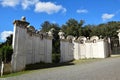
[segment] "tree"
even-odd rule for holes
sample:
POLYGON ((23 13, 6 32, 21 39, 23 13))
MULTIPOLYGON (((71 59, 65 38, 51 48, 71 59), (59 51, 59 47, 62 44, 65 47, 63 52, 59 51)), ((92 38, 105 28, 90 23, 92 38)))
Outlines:
POLYGON ((0 49, 0 54, 1 58, 4 63, 7 63, 11 61, 11 57, 13 52, 12 46, 6 45, 5 45, 1 48, 0 49))
POLYGON ((73 19, 69 19, 66 23, 67 24, 62 25, 62 29, 65 33, 67 35, 80 36, 81 34, 81 30, 82 26, 84 23, 84 21, 82 19, 79 23, 77 20, 73 19))
POLYGON ((48 32, 49 31, 51 27, 51 23, 48 21, 44 21, 46 22, 42 23, 41 27, 42 27, 41 31, 44 32, 48 32))
POLYGON ((5 39, 7 39, 4 43, 0 44, 0 56, 1 60, 5 62, 6 63, 7 63, 11 61, 11 57, 13 52, 12 45, 12 39, 13 35, 12 34, 5 39))
POLYGON ((5 45, 7 45, 11 46, 12 44, 12 42, 13 34, 12 34, 6 38, 6 41, 0 44, 0 48, 5 45))
POLYGON ((101 36, 105 37, 117 37, 117 32, 116 32, 120 27, 120 22, 113 21, 106 23, 97 25, 97 26, 92 27, 91 31, 92 29, 90 36, 98 35, 97 36, 103 35, 101 36))
POLYGON ((11 33, 11 35, 7 37, 6 44, 8 45, 12 45, 12 41, 13 35, 11 33))
POLYGON ((92 26, 90 25, 85 25, 87 26, 83 27, 82 26, 81 35, 86 37, 90 37, 90 35, 92 31, 92 26))

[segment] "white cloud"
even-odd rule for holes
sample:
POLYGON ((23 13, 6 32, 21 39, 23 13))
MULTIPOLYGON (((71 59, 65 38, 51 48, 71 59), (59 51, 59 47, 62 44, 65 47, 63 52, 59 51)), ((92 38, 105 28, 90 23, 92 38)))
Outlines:
POLYGON ((61 5, 56 5, 55 3, 49 2, 42 2, 39 0, 2 0, 0 3, 3 7, 8 7, 6 6, 11 7, 16 7, 18 5, 22 5, 20 6, 24 9, 23 10, 29 9, 32 5, 33 6, 35 7, 34 11, 37 12, 44 12, 50 14, 56 13, 60 11, 63 13, 65 13, 67 11, 66 8, 65 8, 61 5))
POLYGON ((106 13, 102 15, 103 22, 104 21, 112 18, 116 15, 114 14, 110 14, 106 13))
POLYGON ((48 14, 51 14, 56 13, 60 11, 62 11, 64 14, 66 12, 66 8, 65 8, 61 5, 57 5, 51 2, 38 2, 35 6, 35 12, 44 12, 48 14))
POLYGON ((3 0, 2 2, 1 0, 1 5, 4 7, 9 6, 10 7, 14 7, 19 4, 19 0, 3 0))
POLYGON ((24 10, 28 8, 29 8, 29 6, 35 5, 38 1, 39 3, 39 0, 23 0, 21 3, 22 7, 24 10))
POLYGON ((13 34, 13 32, 11 31, 3 31, 0 36, 0 39, 4 41, 5 41, 7 37, 11 34, 13 34))
POLYGON ((88 10, 86 9, 79 9, 75 12, 80 13, 88 13, 88 10))

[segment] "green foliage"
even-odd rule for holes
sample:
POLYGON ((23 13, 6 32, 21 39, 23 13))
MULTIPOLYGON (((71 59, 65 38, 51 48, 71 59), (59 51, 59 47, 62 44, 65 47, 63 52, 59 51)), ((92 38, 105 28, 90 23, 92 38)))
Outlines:
POLYGON ((114 22, 116 21, 112 22, 114 21, 110 22, 109 22, 105 24, 100 24, 96 26, 91 26, 91 30, 92 30, 90 34, 90 36, 94 36, 95 35, 99 36, 102 35, 104 37, 117 37, 117 32, 116 32, 120 27, 120 22, 114 22))
POLYGON ((54 30, 59 30, 60 28, 58 24, 51 23, 48 21, 46 21, 42 23, 41 28, 42 26, 41 31, 43 32, 47 32, 52 28, 56 29, 54 30))
POLYGON ((4 43, 0 44, 0 58, 3 62, 4 60, 4 63, 7 63, 11 61, 11 57, 13 52, 12 45, 12 39, 13 35, 9 35, 11 36, 8 36, 6 41, 4 43))
POLYGON ((102 35, 104 37, 117 37, 117 32, 116 32, 120 27, 120 22, 118 21, 119 22, 113 21, 107 23, 96 25, 87 25, 83 26, 84 22, 82 19, 80 22, 79 22, 74 19, 70 19, 65 23, 67 24, 62 25, 61 29, 65 32, 66 36, 69 35, 78 36, 76 37, 82 36, 89 37, 97 35, 97 36, 101 36, 102 35))
POLYGON ((12 41, 13 35, 12 34, 5 39, 7 39, 5 43, 8 45, 12 45, 12 41))
POLYGON ((4 45, 1 49, 0 47, 0 56, 3 62, 4 61, 6 63, 10 62, 11 60, 11 58, 13 51, 12 47, 8 45, 4 45))
POLYGON ((59 63, 60 61, 60 54, 54 53, 52 55, 52 59, 53 63, 59 63))
POLYGON ((48 32, 49 31, 51 27, 51 23, 48 21, 44 21, 46 22, 42 23, 41 27, 42 27, 41 31, 44 32, 48 32))
POLYGON ((12 45, 12 41, 13 35, 12 34, 6 38, 8 40, 4 41, 6 42, 0 43, 0 48, 4 46, 5 45, 10 45, 11 46, 12 45))
POLYGON ((63 24, 61 27, 61 28, 56 24, 53 24, 47 21, 45 21, 42 25, 42 31, 48 31, 52 28, 55 28, 57 32, 55 32, 55 40, 56 38, 58 39, 57 33, 58 33, 60 29, 62 29, 63 32, 65 32, 65 36, 71 35, 79 37, 79 36, 83 36, 87 37, 96 36, 94 35, 100 36, 102 35, 104 37, 117 37, 117 32, 116 32, 120 27, 120 21, 116 22, 118 21, 112 21, 110 22, 97 25, 87 25, 83 26, 84 22, 85 21, 81 20, 80 21, 79 23, 78 21, 74 19, 70 19, 65 23, 67 24, 63 24))
POLYGON ((80 36, 81 34, 82 24, 83 26, 84 22, 82 19, 79 23, 77 20, 73 19, 69 19, 66 23, 67 24, 62 25, 62 29, 65 33, 67 35, 80 36))
POLYGON ((81 32, 82 30, 81 34, 82 33, 81 35, 86 37, 90 37, 90 33, 92 32, 92 28, 90 26, 92 25, 87 25, 83 27, 82 28, 81 32))

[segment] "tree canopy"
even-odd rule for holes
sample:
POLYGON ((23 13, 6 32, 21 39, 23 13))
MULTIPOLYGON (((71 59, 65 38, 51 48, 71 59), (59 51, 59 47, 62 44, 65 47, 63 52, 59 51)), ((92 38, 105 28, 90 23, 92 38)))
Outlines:
POLYGON ((88 24, 90 25, 84 25, 85 21, 83 20, 78 21, 72 18, 67 21, 66 22, 66 23, 60 26, 57 24, 50 23, 49 21, 45 21, 41 26, 42 28, 41 30, 45 32, 49 31, 51 28, 55 28, 57 30, 57 34, 58 33, 60 29, 64 32, 65 32, 66 37, 68 35, 78 36, 76 37, 82 36, 89 37, 93 36, 97 35, 95 36, 111 37, 117 37, 117 32, 116 32, 119 28, 120 30, 120 21, 113 21, 105 23, 102 23, 98 25, 94 25, 88 24))
POLYGON ((4 63, 7 63, 11 61, 11 57, 13 53, 12 44, 12 39, 13 35, 12 34, 6 38, 7 40, 3 43, 0 44, 0 57, 3 62, 4 60, 4 63))

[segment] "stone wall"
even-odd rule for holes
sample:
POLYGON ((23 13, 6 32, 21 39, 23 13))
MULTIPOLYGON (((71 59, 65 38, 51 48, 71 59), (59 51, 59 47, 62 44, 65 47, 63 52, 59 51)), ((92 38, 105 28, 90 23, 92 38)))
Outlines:
POLYGON ((99 40, 98 39, 95 43, 91 42, 87 41, 89 42, 86 41, 86 42, 82 44, 78 42, 74 42, 74 47, 75 45, 74 51, 74 55, 75 53, 74 59, 78 59, 89 58, 103 58, 108 57, 109 53, 109 49, 107 41, 106 41, 103 39, 99 40))
POLYGON ((73 37, 74 36, 69 36, 66 38, 65 39, 64 34, 65 33, 61 32, 59 34, 61 40, 60 42, 61 58, 61 62, 65 62, 70 61, 75 59, 75 60, 87 58, 104 58, 109 57, 110 53, 110 47, 107 39, 99 39, 99 37, 95 36, 94 36, 89 39, 83 36, 81 36, 77 38, 73 37))
POLYGON ((63 62, 69 61, 73 60, 74 55, 73 54, 74 46, 72 45, 75 45, 67 40, 65 41, 66 40, 62 40, 60 43, 60 50, 61 56, 60 61, 63 62))
POLYGON ((28 21, 27 23, 25 17, 23 17, 22 20, 15 20, 13 24, 14 24, 14 28, 13 41, 13 50, 14 52, 12 56, 12 60, 11 63, 13 72, 20 71, 24 69, 27 64, 32 64, 36 63, 41 62, 51 63, 52 61, 51 56, 52 58, 52 31, 49 31, 48 35, 47 33, 43 33, 40 31, 36 31, 34 27, 33 26, 29 26, 29 25, 28 21))

